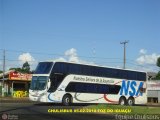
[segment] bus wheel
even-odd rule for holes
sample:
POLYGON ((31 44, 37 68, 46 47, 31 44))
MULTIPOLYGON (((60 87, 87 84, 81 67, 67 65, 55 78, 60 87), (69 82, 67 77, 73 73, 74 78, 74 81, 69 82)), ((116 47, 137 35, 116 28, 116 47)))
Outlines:
POLYGON ((63 105, 67 106, 71 105, 72 101, 72 99, 71 95, 68 95, 68 94, 64 96, 62 100, 63 105))
POLYGON ((135 103, 134 98, 130 97, 127 101, 127 103, 129 106, 133 106, 135 103))
POLYGON ((121 97, 119 100, 119 104, 122 105, 126 105, 126 98, 125 97, 121 97))

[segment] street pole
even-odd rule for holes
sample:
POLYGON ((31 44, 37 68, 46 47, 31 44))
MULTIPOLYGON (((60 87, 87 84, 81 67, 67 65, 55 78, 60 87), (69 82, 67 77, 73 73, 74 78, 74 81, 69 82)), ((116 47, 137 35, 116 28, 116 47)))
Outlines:
POLYGON ((126 41, 126 39, 124 42, 120 42, 120 44, 123 44, 124 49, 123 62, 123 69, 125 69, 126 65, 126 44, 130 41, 126 41))
POLYGON ((5 83, 4 85, 5 75, 5 50, 3 50, 3 77, 2 90, 2 96, 4 96, 4 87, 5 83))

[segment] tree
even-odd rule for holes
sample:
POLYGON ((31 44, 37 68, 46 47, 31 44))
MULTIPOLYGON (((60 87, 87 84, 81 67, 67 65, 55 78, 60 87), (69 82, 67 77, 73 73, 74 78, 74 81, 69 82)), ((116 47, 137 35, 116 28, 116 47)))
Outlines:
POLYGON ((23 70, 20 68, 11 68, 8 70, 14 70, 18 72, 21 72, 23 70))
POLYGON ((160 56, 157 60, 156 66, 157 65, 159 68, 160 66, 160 56))
POLYGON ((30 68, 30 66, 28 62, 25 62, 22 66, 22 68, 11 68, 8 70, 14 70, 21 73, 31 73, 30 68))
POLYGON ((0 73, 3 73, 2 69, 1 71, 0 69, 0 73))
POLYGON ((160 70, 156 76, 156 79, 159 80, 160 80, 160 70))
MULTIPOLYGON (((160 56, 157 60, 156 66, 157 65, 159 68, 160 66, 160 56)), ((160 80, 160 70, 156 76, 156 79, 159 80, 160 80)))
POLYGON ((25 73, 30 73, 30 66, 28 62, 25 62, 22 67, 22 72, 25 73))

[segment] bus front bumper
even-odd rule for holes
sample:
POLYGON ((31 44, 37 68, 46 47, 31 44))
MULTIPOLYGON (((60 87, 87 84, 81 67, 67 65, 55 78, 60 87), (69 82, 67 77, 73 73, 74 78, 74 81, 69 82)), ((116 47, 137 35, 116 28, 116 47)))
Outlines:
POLYGON ((47 96, 35 96, 29 95, 29 100, 32 101, 43 102, 47 102, 46 97, 47 96))

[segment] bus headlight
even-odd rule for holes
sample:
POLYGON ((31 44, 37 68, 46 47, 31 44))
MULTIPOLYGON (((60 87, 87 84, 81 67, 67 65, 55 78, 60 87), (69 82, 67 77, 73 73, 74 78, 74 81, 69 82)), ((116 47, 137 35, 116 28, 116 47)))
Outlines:
POLYGON ((46 93, 42 93, 41 95, 40 93, 40 96, 44 96, 45 94, 46 93))

